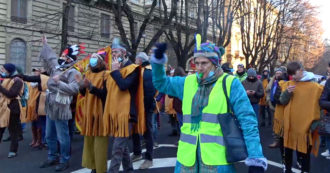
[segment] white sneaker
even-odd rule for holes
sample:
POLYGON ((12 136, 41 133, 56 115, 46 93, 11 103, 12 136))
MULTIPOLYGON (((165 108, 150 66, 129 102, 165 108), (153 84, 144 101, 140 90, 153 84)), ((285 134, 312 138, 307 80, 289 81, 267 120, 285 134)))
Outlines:
POLYGON ((324 151, 326 152, 321 153, 322 156, 326 157, 330 157, 330 155, 329 150, 324 151))
POLYGON ((153 162, 149 160, 145 160, 140 166, 139 169, 147 169, 153 166, 153 162))

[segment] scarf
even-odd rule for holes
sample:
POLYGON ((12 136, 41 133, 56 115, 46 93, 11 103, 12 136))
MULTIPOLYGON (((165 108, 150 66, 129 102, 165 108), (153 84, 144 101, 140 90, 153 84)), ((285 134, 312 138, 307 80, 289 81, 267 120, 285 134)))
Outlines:
POLYGON ((275 80, 271 89, 270 94, 270 99, 273 104, 275 101, 274 96, 277 88, 279 84, 278 85, 278 80, 275 80))
POLYGON ((215 71, 214 75, 208 77, 204 79, 197 73, 196 76, 197 74, 198 89, 193 99, 193 103, 191 113, 191 130, 196 132, 199 128, 199 124, 201 120, 202 116, 202 112, 204 108, 208 105, 209 95, 215 83, 218 79, 223 73, 222 69, 218 67, 215 71))
POLYGON ((238 76, 243 76, 245 74, 245 70, 242 72, 237 72, 239 71, 236 72, 238 76))

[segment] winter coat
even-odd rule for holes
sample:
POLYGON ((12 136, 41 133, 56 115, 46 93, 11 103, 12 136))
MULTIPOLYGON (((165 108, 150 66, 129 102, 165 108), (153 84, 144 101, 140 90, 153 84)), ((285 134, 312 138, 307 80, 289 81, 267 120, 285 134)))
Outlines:
POLYGON ((247 78, 247 73, 246 72, 244 73, 241 75, 240 76, 237 72, 235 75, 235 77, 237 77, 241 83, 243 81, 247 78))
POLYGON ((145 110, 147 111, 151 111, 155 109, 155 104, 154 97, 156 93, 156 90, 153 85, 152 80, 152 72, 151 68, 150 63, 143 63, 142 66, 143 69, 144 67, 143 79, 144 97, 144 102, 145 110))
MULTIPOLYGON (((236 116, 241 126, 247 149, 248 155, 248 160, 251 158, 259 160, 259 158, 264 158, 262 151, 257 125, 257 120, 255 114, 244 89, 241 83, 238 79, 234 79, 231 86, 231 93, 230 91, 229 101, 236 116)), ((158 91, 179 98, 181 101, 183 98, 184 86, 186 77, 182 77, 178 76, 174 77, 170 77, 166 76, 163 64, 158 64, 156 58, 151 56, 152 64, 153 83, 155 87, 158 91)), ((229 166, 227 165, 223 165, 222 168, 229 166)))
POLYGON ((266 98, 267 97, 266 93, 266 89, 269 83, 269 78, 264 78, 263 80, 262 78, 262 83, 264 91, 264 96, 260 99, 260 103, 258 103, 262 106, 268 106, 266 98))
POLYGON ((316 151, 318 148, 314 140, 312 132, 310 129, 313 122, 320 119, 320 110, 319 99, 320 99, 323 87, 314 81, 314 75, 309 72, 303 72, 303 78, 299 82, 291 81, 286 82, 282 87, 282 93, 280 97, 280 102, 285 105, 284 112, 284 147, 292 149, 303 153, 307 153, 308 147, 312 146, 312 151, 316 151), (288 92, 287 88, 292 85, 296 86, 295 90, 291 93, 288 92))
POLYGON ((253 95, 248 96, 250 100, 251 104, 258 104, 261 97, 262 98, 264 95, 264 91, 263 86, 260 80, 255 80, 257 81, 252 82, 247 79, 243 81, 242 84, 244 86, 245 90, 251 90, 255 91, 255 94, 253 95))
MULTIPOLYGON (((121 90, 125 90, 128 89, 132 98, 136 98, 136 96, 139 72, 138 71, 138 67, 137 69, 125 78, 123 78, 119 70, 112 71, 110 74, 111 76, 115 81, 118 86, 121 90)), ((137 111, 135 101, 135 99, 131 99, 130 109, 131 121, 137 121, 137 111)), ((126 67, 132 64, 133 64, 130 60, 126 62, 124 66, 126 67)))
POLYGON ((321 108, 326 110, 327 112, 328 117, 330 115, 329 111, 330 113, 330 79, 327 80, 325 85, 321 96, 319 102, 321 108))
POLYGON ((45 110, 50 119, 55 120, 68 120, 72 119, 72 114, 70 106, 72 99, 79 91, 79 86, 75 79, 75 75, 81 76, 80 72, 73 68, 69 69, 65 71, 64 69, 72 66, 75 62, 61 67, 65 68, 63 69, 59 66, 58 61, 58 57, 52 49, 48 44, 44 44, 40 54, 40 58, 44 60, 44 67, 46 71, 51 75, 47 83, 48 90, 46 100, 45 110), (53 77, 60 74, 60 81, 55 83, 53 77), (59 101, 64 100, 66 101, 59 101))
MULTIPOLYGON (((0 123, 0 127, 4 127, 8 126, 10 120, 10 116, 15 116, 19 117, 21 108, 19 101, 19 96, 22 94, 23 82, 21 79, 17 78, 13 78, 4 80, 11 80, 7 86, 8 86, 11 88, 5 88, 6 86, 2 86, 8 82, 6 82, 4 81, 0 86, 0 94, 0 99, 3 103, 0 104, 7 103, 4 101, 8 101, 10 103, 8 105, 4 105, 4 106, 8 106, 9 110, 10 111, 9 116, 4 117, 6 116, 3 114, 1 114, 0 117, 1 122, 0 123), (13 84, 10 86, 11 82, 13 84), (1 98, 1 97, 5 97, 3 98, 1 98)), ((0 111, 5 111, 3 110, 2 110, 0 111)))

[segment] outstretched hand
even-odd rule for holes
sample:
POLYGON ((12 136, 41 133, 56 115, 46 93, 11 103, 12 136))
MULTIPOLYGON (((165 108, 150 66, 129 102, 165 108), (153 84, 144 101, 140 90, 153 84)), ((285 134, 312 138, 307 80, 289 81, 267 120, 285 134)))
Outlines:
POLYGON ((163 57, 163 55, 167 48, 167 44, 165 43, 160 43, 156 44, 156 49, 154 51, 155 57, 158 59, 162 59, 163 57))

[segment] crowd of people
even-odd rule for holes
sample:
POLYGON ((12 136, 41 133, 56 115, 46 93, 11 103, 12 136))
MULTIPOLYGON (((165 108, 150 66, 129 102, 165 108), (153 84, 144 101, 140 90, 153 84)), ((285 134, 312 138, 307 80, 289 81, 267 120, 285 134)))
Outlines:
MULTIPOLYGON (((272 72, 262 68, 260 76, 254 68, 246 69, 243 64, 238 64, 236 74, 229 63, 221 64, 225 49, 212 43, 201 43, 196 37, 196 45, 193 53, 195 68, 187 73, 182 67, 163 67, 167 64, 166 43, 156 44, 150 56, 143 52, 137 53, 134 64, 130 59, 126 47, 117 39, 111 44, 111 65, 107 64, 106 58, 108 55, 103 51, 98 51, 90 56, 87 70, 83 72, 74 67, 83 48, 78 45, 69 46, 59 57, 47 43, 47 38, 42 37, 43 46, 40 55, 44 65, 43 69, 33 68, 33 75, 22 74, 18 67, 10 63, 4 64, 1 69, 0 102, 0 144, 6 127, 9 131, 10 148, 8 158, 17 157, 19 141, 22 140, 22 130, 24 122, 31 122, 32 141, 30 147, 48 150, 48 156, 39 168, 55 167, 55 171, 64 171, 69 167, 74 121, 74 104, 78 94, 84 97, 82 110, 83 114, 80 134, 84 136, 84 144, 82 158, 82 166, 91 169, 93 173, 118 172, 122 163, 124 172, 134 172, 132 162, 145 159, 138 169, 147 169, 153 166, 154 147, 159 145, 157 141, 161 113, 167 114, 172 128, 171 136, 179 136, 176 167, 174 172, 215 172, 236 172, 233 163, 244 160, 250 173, 266 172, 268 165, 263 153, 259 135, 260 127, 270 126, 273 130, 273 142, 268 147, 280 150, 284 173, 291 173, 293 164, 293 151, 297 152, 297 162, 302 172, 310 172, 310 154, 318 154, 318 130, 320 119, 327 116, 330 109, 330 80, 316 81, 314 74, 305 70, 300 62, 291 62, 284 66, 276 67, 272 72), (111 165, 107 168, 109 137, 113 138, 112 142, 111 165), (145 157, 142 156, 142 138, 146 148, 145 157), (133 145, 133 153, 131 156, 129 146, 130 141, 133 145)), ((320 154, 330 160, 330 138, 326 135, 321 137, 321 143, 328 148, 320 154)))

